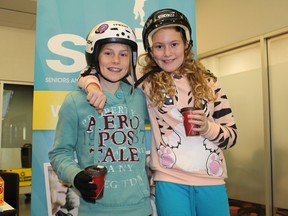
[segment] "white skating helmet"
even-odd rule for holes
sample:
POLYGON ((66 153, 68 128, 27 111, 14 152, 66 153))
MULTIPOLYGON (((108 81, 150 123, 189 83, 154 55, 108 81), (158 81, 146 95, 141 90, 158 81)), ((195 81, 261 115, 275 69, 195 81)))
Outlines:
POLYGON ((123 23, 118 21, 114 21, 110 20, 111 21, 106 21, 101 23, 97 25, 91 30, 87 36, 86 41, 86 51, 85 53, 87 65, 91 67, 95 67, 97 71, 101 73, 99 67, 98 58, 101 46, 108 43, 118 43, 125 44, 131 47, 132 53, 132 64, 134 69, 133 73, 135 73, 135 69, 137 62, 138 49, 136 41, 136 37, 132 29, 127 25, 123 23))

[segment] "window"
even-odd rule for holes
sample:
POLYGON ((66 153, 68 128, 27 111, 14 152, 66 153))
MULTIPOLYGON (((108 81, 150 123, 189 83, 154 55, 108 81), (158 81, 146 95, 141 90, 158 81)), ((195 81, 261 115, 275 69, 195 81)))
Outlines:
POLYGON ((18 148, 22 147, 26 143, 32 143, 32 116, 33 94, 33 86, 28 84, 20 84, 1 82, 2 100, 2 123, 1 146, 3 148, 18 148))

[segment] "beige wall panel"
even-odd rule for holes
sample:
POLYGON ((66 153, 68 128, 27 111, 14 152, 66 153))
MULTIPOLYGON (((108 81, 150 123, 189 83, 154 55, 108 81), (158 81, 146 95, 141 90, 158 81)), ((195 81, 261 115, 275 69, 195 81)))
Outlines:
POLYGON ((35 42, 35 31, 4 27, 0 26, 0 33, 1 37, 0 44, 0 80, 18 81, 25 82, 34 82, 34 64, 35 42))
POLYGON ((269 52, 269 61, 270 65, 269 70, 270 83, 271 107, 271 129, 272 149, 273 171, 274 195, 274 203, 276 207, 284 208, 288 209, 288 204, 287 200, 288 190, 287 184, 288 180, 288 125, 287 127, 288 119, 287 111, 288 103, 287 99, 288 97, 288 35, 284 35, 270 40, 268 44, 269 52))
POLYGON ((255 0, 251 1, 247 0, 242 1, 220 0, 196 0, 196 21, 197 53, 200 54, 235 43, 276 30, 283 28, 288 26, 288 15, 287 11, 288 5, 288 0, 255 0))
POLYGON ((242 48, 236 49, 232 51, 206 58, 202 60, 203 64, 217 76, 220 83, 228 98, 234 114, 238 130, 238 140, 236 144, 233 148, 224 151, 226 159, 228 170, 227 189, 229 198, 265 204, 265 180, 264 135, 263 106, 262 80, 260 47, 258 43, 242 48))

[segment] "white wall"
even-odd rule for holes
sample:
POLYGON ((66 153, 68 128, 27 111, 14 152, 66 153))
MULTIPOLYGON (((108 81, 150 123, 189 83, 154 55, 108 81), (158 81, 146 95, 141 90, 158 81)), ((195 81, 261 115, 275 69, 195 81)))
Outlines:
POLYGON ((34 82, 34 64, 35 42, 35 31, 31 30, 18 29, 0 26, 0 72, 0 80, 18 81, 27 82, 34 82))
POLYGON ((288 5, 288 0, 244 0, 240 1, 228 0, 196 0, 196 26, 197 48, 197 53, 200 54, 213 50, 257 36, 276 30, 283 28, 288 26, 288 15, 287 11, 288 5))

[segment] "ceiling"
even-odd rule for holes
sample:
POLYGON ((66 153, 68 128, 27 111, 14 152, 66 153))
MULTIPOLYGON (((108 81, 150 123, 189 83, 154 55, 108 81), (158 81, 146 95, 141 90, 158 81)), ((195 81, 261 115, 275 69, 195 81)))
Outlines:
POLYGON ((35 30, 36 26, 36 9, 37 1, 35 0, 0 0, 0 26, 4 26, 18 28, 33 30, 35 30))

